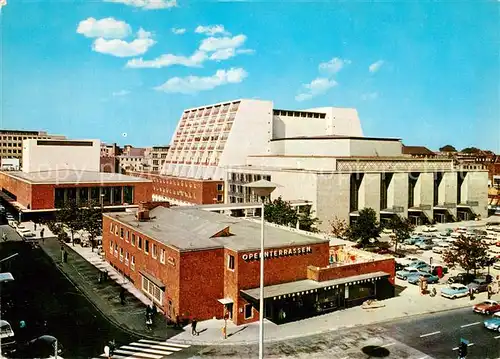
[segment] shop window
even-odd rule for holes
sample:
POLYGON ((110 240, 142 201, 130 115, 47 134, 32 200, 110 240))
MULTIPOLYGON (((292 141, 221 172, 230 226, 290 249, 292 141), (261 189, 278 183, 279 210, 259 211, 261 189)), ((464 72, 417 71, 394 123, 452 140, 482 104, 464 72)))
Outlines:
POLYGON ((162 248, 160 251, 160 262, 163 264, 165 264, 165 251, 166 253, 165 249, 162 248))
POLYGON ((228 255, 228 269, 233 270, 234 270, 235 266, 235 259, 233 255, 228 255))
POLYGON ((145 293, 157 303, 162 306, 163 293, 164 293, 160 288, 150 281, 145 277, 142 277, 142 289, 144 293, 145 293))
POLYGON ((136 242, 136 238, 135 234, 132 233, 131 236, 131 245, 134 246, 135 246, 136 242))
POLYGON ((142 238, 140 237, 138 237, 138 246, 136 246, 140 249, 142 249, 142 238))
POLYGON ((144 251, 147 255, 149 252, 149 240, 145 239, 144 244, 144 251))
POLYGON ((250 304, 245 304, 244 311, 245 317, 243 318, 247 319, 251 319, 253 316, 252 305, 250 304))

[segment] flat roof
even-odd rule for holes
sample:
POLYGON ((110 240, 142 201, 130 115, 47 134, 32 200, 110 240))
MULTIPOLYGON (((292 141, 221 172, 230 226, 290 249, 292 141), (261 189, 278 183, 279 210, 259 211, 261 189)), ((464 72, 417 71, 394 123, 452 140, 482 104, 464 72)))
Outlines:
POLYGON ((20 180, 34 184, 70 184, 93 183, 115 183, 119 182, 128 183, 149 183, 153 181, 139 177, 125 175, 117 173, 111 173, 91 171, 81 171, 66 169, 68 170, 56 170, 32 172, 14 171, 1 171, 7 175, 16 178, 20 180))
MULTIPOLYGON (((253 203, 224 203, 216 204, 194 205, 190 207, 194 209, 209 210, 219 210, 217 209, 223 210, 228 209, 226 210, 235 209, 233 210, 240 209, 248 209, 259 208, 263 205, 259 202, 253 203)), ((305 205, 312 204, 312 201, 304 200, 286 200, 292 207, 295 206, 305 205)))
MULTIPOLYGON (((261 224, 253 221, 198 209, 190 207, 157 207, 150 211, 150 221, 138 221, 134 213, 108 213, 104 215, 131 227, 137 231, 168 246, 173 247, 181 251, 190 251, 220 248, 226 248, 236 251, 260 250, 261 224), (224 237, 213 237, 228 228, 231 235, 224 237)), ((329 240, 310 235, 290 231, 267 224, 265 234, 266 248, 274 248, 311 245, 321 243, 328 243, 329 240)))
MULTIPOLYGON (((264 298, 271 298, 279 296, 324 288, 326 287, 344 284, 356 282, 361 282, 380 279, 379 278, 390 276, 388 273, 380 271, 371 273, 335 279, 319 282, 309 279, 268 286, 264 286, 264 298)), ((260 299, 260 288, 253 288, 251 289, 241 290, 241 292, 256 300, 260 299)))
POLYGON ((386 138, 370 137, 352 136, 330 135, 323 135, 321 136, 298 136, 294 137, 276 138, 270 140, 272 141, 295 140, 328 140, 345 139, 364 140, 368 140, 391 141, 402 141, 398 138, 386 138))

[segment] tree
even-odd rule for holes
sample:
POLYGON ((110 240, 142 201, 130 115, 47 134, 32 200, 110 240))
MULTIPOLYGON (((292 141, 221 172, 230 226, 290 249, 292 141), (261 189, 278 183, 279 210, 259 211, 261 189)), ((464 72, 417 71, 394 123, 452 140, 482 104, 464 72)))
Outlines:
POLYGON ((92 251, 95 247, 95 241, 96 237, 102 235, 102 209, 97 202, 93 201, 89 201, 86 205, 81 211, 82 227, 88 233, 92 251))
POLYGON ((394 236, 395 248, 394 250, 397 254, 397 247, 398 243, 399 243, 407 238, 409 238, 411 234, 415 227, 412 222, 408 219, 404 219, 399 216, 394 216, 387 225, 387 228, 392 230, 394 232, 394 236))
POLYGON ((462 153, 466 153, 470 154, 482 152, 481 151, 479 148, 473 147, 467 147, 461 150, 462 153))
POLYGON ((316 217, 314 217, 314 212, 311 207, 312 206, 306 206, 306 207, 300 210, 299 213, 298 217, 299 223, 299 229, 306 231, 315 233, 319 232, 317 225, 321 224, 321 221, 316 217))
POLYGON ((284 201, 281 196, 276 199, 270 202, 265 204, 264 217, 266 221, 280 225, 289 226, 296 226, 299 216, 296 209, 291 206, 289 202, 284 201))
POLYGON ((346 221, 337 217, 333 217, 335 218, 329 222, 330 226, 330 230, 329 233, 333 236, 339 238, 344 238, 347 236, 349 228, 346 221))
POLYGON ((456 148, 454 146, 450 145, 446 145, 444 146, 439 148, 439 151, 442 152, 457 152, 456 148))
POLYGON ((443 252, 442 257, 444 262, 451 268, 459 266, 468 273, 472 271, 476 274, 477 269, 482 267, 486 262, 487 264, 489 259, 488 252, 488 247, 484 242, 472 237, 462 235, 454 242, 453 242, 451 247, 443 252))
POLYGON ((71 235, 71 241, 74 246, 74 234, 83 228, 81 214, 81 209, 78 205, 77 202, 72 200, 65 203, 63 207, 58 211, 56 215, 56 219, 61 225, 63 230, 68 230, 71 235))
POLYGON ((377 219, 376 213, 374 209, 370 208, 365 208, 359 211, 359 216, 354 224, 350 226, 348 233, 348 237, 352 240, 356 241, 362 245, 365 246, 369 244, 371 239, 375 239, 379 237, 381 231, 381 227, 377 219))

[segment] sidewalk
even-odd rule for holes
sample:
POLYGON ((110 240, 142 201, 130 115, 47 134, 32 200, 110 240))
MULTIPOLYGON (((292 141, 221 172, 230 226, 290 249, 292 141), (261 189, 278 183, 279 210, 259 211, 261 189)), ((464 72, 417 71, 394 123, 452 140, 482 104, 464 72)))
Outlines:
MULTIPOLYGON (((137 336, 157 340, 164 340, 180 332, 167 324, 165 317, 159 312, 154 319, 153 331, 149 331, 145 324, 145 314, 146 304, 152 303, 145 296, 139 296, 135 287, 127 280, 101 259, 96 249, 94 254, 89 254, 91 248, 83 248, 79 245, 64 244, 64 248, 68 254, 67 263, 62 263, 61 243, 55 237, 49 238, 45 236, 44 240, 38 242, 41 248, 53 261, 60 270, 94 305, 107 319, 117 326, 137 336), (108 281, 98 282, 100 270, 107 270, 109 277, 108 281), (128 292, 124 306, 120 301, 120 293, 122 285, 128 292), (137 294, 141 299, 136 298, 137 294)), ((26 227, 30 228, 28 223, 23 223, 26 227)))

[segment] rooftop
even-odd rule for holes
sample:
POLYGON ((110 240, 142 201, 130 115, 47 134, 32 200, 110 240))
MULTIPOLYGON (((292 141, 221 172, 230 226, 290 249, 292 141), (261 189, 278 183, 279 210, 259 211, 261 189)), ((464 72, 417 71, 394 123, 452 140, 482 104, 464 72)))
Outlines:
MULTIPOLYGON (((150 210, 150 221, 138 221, 134 213, 108 213, 104 215, 131 227, 149 237, 181 251, 190 251, 220 248, 226 248, 236 251, 248 251, 260 249, 260 223, 252 221, 197 209, 190 207, 176 207, 170 208, 158 207, 150 210), (219 236, 220 233, 228 230, 231 235, 227 236, 219 236)), ((317 236, 298 233, 275 227, 271 225, 266 225, 265 240, 266 248, 274 248, 317 244, 318 243, 329 243, 328 239, 318 238, 317 236)))
POLYGON ((29 183, 38 184, 62 184, 95 183, 115 183, 119 182, 128 183, 138 183, 151 182, 150 180, 139 177, 129 176, 116 173, 111 173, 88 171, 79 171, 67 169, 60 170, 55 170, 32 172, 13 171, 3 172, 9 176, 14 177, 29 183))
POLYGON ((424 146, 406 146, 404 144, 402 150, 403 154, 414 155, 436 155, 435 153, 424 146))
POLYGON ((368 137, 352 136, 330 135, 323 135, 321 136, 300 136, 284 138, 275 138, 270 141, 294 140, 339 140, 344 139, 363 140, 367 140, 390 141, 402 141, 398 138, 390 138, 368 137))

